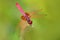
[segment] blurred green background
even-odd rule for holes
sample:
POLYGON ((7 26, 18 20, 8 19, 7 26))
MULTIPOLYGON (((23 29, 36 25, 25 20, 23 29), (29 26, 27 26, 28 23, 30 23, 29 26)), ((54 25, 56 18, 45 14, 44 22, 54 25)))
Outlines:
POLYGON ((33 26, 32 24, 33 27, 30 28, 29 32, 26 32, 24 36, 24 40, 60 40, 60 0, 0 0, 0 40, 19 40, 19 35, 20 29, 18 28, 17 30, 16 28, 21 19, 20 18, 21 15, 19 11, 16 7, 16 2, 20 2, 19 3, 22 7, 24 10, 28 12, 30 10, 31 11, 36 9, 39 10, 40 8, 43 9, 41 13, 40 11, 39 14, 46 14, 48 15, 41 18, 32 18, 33 22, 33 26))

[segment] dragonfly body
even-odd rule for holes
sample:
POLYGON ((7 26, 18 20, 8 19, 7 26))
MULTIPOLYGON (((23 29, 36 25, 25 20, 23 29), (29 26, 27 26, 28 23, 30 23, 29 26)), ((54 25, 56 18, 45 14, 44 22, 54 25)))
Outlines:
POLYGON ((28 24, 32 25, 32 22, 28 16, 26 15, 25 17, 28 23, 28 24))
POLYGON ((16 6, 23 16, 22 20, 24 18, 28 23, 28 24, 32 25, 32 21, 31 21, 29 16, 27 14, 29 13, 25 13, 21 6, 17 3, 16 2, 16 6))
POLYGON ((21 16, 21 20, 22 18, 23 20, 28 22, 28 24, 32 25, 32 21, 30 20, 30 16, 27 12, 26 14, 25 12, 26 16, 21 16))

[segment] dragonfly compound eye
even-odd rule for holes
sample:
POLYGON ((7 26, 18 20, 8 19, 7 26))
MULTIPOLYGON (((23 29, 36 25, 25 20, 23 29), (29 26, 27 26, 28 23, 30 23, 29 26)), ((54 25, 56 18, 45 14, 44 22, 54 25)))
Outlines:
POLYGON ((30 26, 32 23, 31 19, 29 22, 30 26))

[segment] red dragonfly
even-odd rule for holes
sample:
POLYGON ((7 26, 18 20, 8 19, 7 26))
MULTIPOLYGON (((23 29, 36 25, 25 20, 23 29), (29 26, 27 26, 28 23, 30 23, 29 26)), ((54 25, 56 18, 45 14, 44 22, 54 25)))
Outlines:
MULTIPOLYGON (((42 10, 38 10, 30 13, 31 12, 24 12, 24 11, 18 2, 17 1, 16 6, 23 16, 21 16, 21 20, 22 19, 20 23, 19 24, 21 27, 21 38, 27 26, 31 25, 32 25, 32 22, 31 17, 34 18, 40 18, 46 16, 45 14, 36 15, 34 14, 41 11, 42 10), (36 16, 33 16, 34 15, 36 16), (28 24, 29 24, 30 25, 28 25, 28 24)), ((22 37, 22 39, 23 39, 23 38, 22 37)))
POLYGON ((42 15, 35 15, 35 13, 39 11, 40 12, 42 10, 38 10, 30 13, 26 12, 24 12, 24 11, 18 2, 16 2, 16 6, 23 16, 21 16, 22 22, 21 20, 20 24, 22 28, 20 29, 24 30, 27 26, 27 23, 30 24, 28 25, 32 25, 32 20, 29 18, 33 17, 36 17, 37 18, 45 16, 46 15, 40 14, 42 15), (35 16, 33 16, 34 13, 35 16), (27 22, 26 24, 26 20, 27 22))
POLYGON ((30 25, 32 25, 32 20, 31 22, 30 16, 26 11, 25 13, 21 6, 17 3, 16 4, 16 5, 19 10, 23 16, 21 16, 22 19, 26 21, 28 21, 26 22, 30 25))

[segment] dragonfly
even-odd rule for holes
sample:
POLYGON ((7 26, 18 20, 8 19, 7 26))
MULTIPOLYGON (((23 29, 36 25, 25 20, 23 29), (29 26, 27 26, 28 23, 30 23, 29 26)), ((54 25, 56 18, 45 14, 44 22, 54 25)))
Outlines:
POLYGON ((46 15, 41 14, 43 15, 38 15, 36 16, 35 13, 39 12, 37 11, 42 11, 40 10, 32 12, 25 12, 21 6, 18 2, 16 2, 16 6, 17 8, 20 12, 22 14, 21 19, 22 19, 19 24, 21 27, 21 33, 24 32, 27 27, 27 26, 31 25, 29 26, 32 26, 33 22, 32 22, 31 18, 35 18, 33 17, 38 18, 45 16, 46 15), (34 14, 35 16, 33 16, 34 14), (27 23, 26 24, 26 22, 27 22, 27 23), (29 25, 28 25, 28 24, 29 24, 29 25))
POLYGON ((32 22, 28 13, 26 11, 25 13, 21 6, 17 3, 16 4, 16 5, 18 9, 21 13, 23 16, 21 16, 22 19, 26 21, 28 21, 26 22, 30 25, 32 25, 32 22))
POLYGON ((21 6, 18 2, 16 2, 16 6, 17 8, 20 12, 22 14, 21 19, 22 19, 19 24, 22 28, 23 31, 27 26, 31 25, 29 26, 32 26, 33 22, 32 22, 31 18, 40 18, 46 16, 46 14, 41 14, 39 15, 38 13, 38 15, 35 13, 43 11, 42 10, 42 9, 30 12, 25 12, 21 6), (35 14, 36 14, 36 15, 35 16, 35 14), (26 22, 27 22, 27 23, 26 24, 26 22), (29 24, 30 25, 28 25, 28 24, 29 24))

